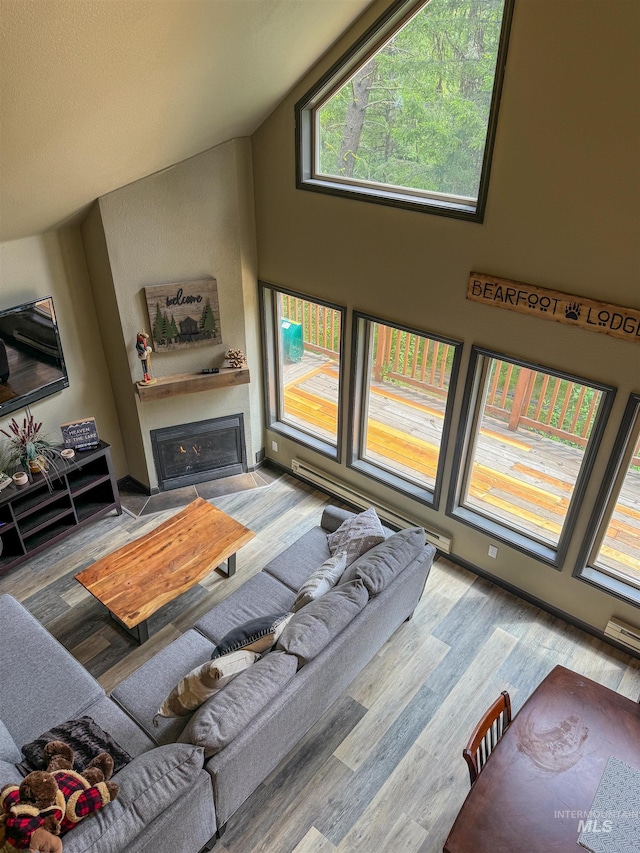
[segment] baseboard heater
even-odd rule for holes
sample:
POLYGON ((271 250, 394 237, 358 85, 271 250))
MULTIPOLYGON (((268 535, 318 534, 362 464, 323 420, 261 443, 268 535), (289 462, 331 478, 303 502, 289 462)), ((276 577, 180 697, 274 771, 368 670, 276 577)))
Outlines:
POLYGON ((409 527, 423 527, 427 540, 434 545, 440 552, 450 554, 452 543, 451 539, 443 534, 427 528, 419 521, 399 514, 390 508, 378 502, 374 499, 345 485, 338 483, 325 473, 301 460, 293 459, 291 464, 293 473, 303 479, 317 486, 323 490, 359 508, 365 509, 372 505, 381 519, 393 526, 401 529, 409 527))
POLYGON ((632 626, 615 618, 609 620, 605 629, 605 636, 606 636, 640 653, 640 629, 632 626))

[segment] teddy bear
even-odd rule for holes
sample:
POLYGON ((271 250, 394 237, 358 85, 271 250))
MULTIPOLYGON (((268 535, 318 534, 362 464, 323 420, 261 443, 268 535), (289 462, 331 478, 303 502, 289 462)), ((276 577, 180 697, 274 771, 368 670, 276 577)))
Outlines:
MULTIPOLYGON (((119 791, 118 784, 108 781, 113 771, 113 761, 109 753, 102 753, 91 760, 81 774, 73 770, 73 751, 68 745, 60 741, 52 741, 45 746, 44 752, 48 762, 46 771, 34 771, 25 777, 20 786, 6 784, 0 791, 0 807, 3 811, 3 827, 7 843, 18 850, 32 847, 36 831, 49 833, 54 836, 63 835, 76 825, 80 820, 98 810, 116 798, 119 791)), ((55 853, 56 847, 52 845, 51 850, 55 853)))

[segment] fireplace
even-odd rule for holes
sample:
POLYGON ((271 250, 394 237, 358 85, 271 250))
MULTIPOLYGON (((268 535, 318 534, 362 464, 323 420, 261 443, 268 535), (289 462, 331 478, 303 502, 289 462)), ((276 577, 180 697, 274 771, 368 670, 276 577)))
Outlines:
POLYGON ((150 434, 159 488, 162 491, 241 473, 247 471, 243 418, 242 414, 234 415, 154 430, 150 434))

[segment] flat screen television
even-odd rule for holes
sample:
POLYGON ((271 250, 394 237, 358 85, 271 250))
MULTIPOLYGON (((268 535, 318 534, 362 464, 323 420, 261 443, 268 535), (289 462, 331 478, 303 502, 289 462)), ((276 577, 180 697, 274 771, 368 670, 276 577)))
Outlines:
POLYGON ((0 418, 14 411, 68 387, 69 383, 52 298, 44 297, 0 312, 0 418))

